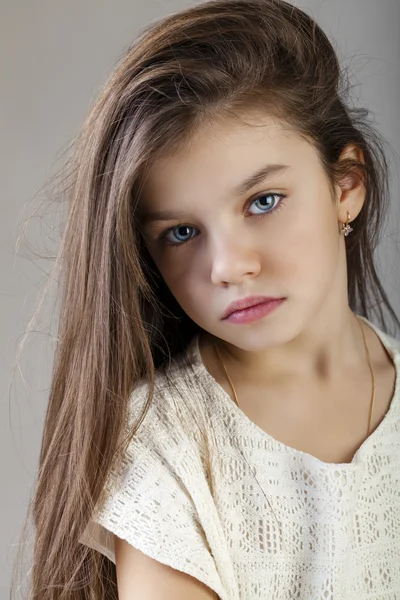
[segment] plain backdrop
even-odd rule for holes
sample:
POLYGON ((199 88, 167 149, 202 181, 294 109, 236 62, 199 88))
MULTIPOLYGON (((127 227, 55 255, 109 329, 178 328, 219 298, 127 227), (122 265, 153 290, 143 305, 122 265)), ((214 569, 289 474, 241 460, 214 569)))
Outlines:
MULTIPOLYGON (((1 278, 0 298, 1 304, 0 320, 2 348, 0 368, 1 399, 0 432, 1 477, 0 510, 1 551, 0 560, 0 600, 8 598, 12 562, 18 537, 35 479, 54 348, 55 324, 40 322, 37 334, 30 334, 26 339, 19 368, 13 377, 17 349, 36 307, 39 292, 51 267, 51 262, 30 255, 26 246, 17 246, 22 233, 22 222, 29 212, 29 203, 40 191, 46 180, 57 168, 71 138, 78 129, 106 78, 139 29, 150 22, 195 3, 187 0, 40 0, 0 0, 0 17, 1 94, 0 98, 1 150, 0 171, 1 193, 0 246, 1 278)), ((400 315, 400 249, 399 160, 392 157, 400 154, 400 121, 398 113, 400 105, 400 0, 292 0, 295 4, 312 14, 332 39, 336 40, 340 59, 350 67, 358 103, 370 109, 378 128, 393 147, 395 153, 390 158, 392 170, 392 203, 389 221, 379 253, 380 270, 390 299, 400 315)), ((54 251, 53 239, 57 241, 56 215, 49 214, 46 219, 33 219, 28 228, 29 247, 33 252, 54 251)))

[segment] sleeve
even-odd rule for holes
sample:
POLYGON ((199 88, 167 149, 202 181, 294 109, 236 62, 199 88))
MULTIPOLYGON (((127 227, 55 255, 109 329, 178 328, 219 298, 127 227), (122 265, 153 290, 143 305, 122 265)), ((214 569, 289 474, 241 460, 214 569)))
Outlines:
MULTIPOLYGON (((80 542, 102 553, 115 563, 113 533, 152 558, 164 564, 193 576, 215 591, 222 600, 228 600, 198 512, 199 500, 194 501, 190 491, 195 488, 198 495, 203 475, 201 459, 194 450, 193 443, 174 420, 170 406, 161 410, 152 404, 150 409, 130 444, 122 462, 110 475, 107 481, 101 507, 97 505, 80 542)), ((200 500, 202 518, 207 514, 207 498, 200 500)), ((161 405, 160 398, 153 397, 155 405, 161 405)))

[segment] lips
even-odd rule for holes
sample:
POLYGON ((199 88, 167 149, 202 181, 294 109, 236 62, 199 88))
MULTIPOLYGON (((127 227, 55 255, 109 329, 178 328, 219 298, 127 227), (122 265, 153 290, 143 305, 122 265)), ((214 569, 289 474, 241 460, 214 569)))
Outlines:
POLYGON ((281 298, 274 297, 258 296, 250 296, 231 303, 226 310, 222 318, 225 319, 230 315, 237 311, 242 310, 267 302, 280 300, 281 298))

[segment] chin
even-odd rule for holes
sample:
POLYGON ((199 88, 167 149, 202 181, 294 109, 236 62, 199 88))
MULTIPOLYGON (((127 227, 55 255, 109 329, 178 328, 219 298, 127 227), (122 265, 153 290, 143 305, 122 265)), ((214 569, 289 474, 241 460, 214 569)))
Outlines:
POLYGON ((290 341, 294 337, 293 333, 285 323, 276 323, 269 326, 258 322, 253 324, 252 328, 240 329, 234 330, 221 332, 221 334, 217 334, 220 338, 233 345, 245 351, 253 352, 264 351, 271 348, 280 346, 290 341))

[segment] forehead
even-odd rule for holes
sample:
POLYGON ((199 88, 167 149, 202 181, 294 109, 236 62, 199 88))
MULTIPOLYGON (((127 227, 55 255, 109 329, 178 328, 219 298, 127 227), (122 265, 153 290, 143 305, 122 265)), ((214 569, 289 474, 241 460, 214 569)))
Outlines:
POLYGON ((201 128, 175 153, 155 160, 148 172, 143 190, 146 203, 169 198, 178 198, 188 193, 195 194, 197 190, 203 194, 212 193, 215 197, 237 186, 252 172, 268 164, 285 164, 296 170, 318 166, 318 158, 315 150, 311 143, 282 123, 259 113, 250 113, 239 120, 235 119, 211 123, 201 128))

